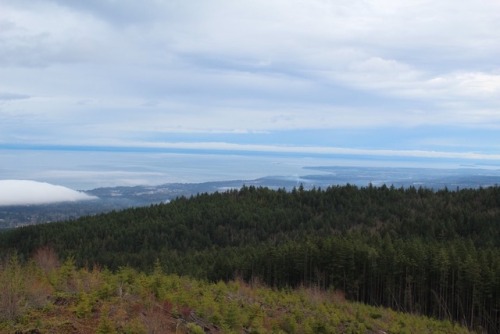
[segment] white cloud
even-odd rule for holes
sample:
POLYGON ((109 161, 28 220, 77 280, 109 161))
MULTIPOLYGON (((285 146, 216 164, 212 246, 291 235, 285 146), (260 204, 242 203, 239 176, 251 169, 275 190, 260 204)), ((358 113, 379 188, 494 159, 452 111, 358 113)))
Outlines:
POLYGON ((24 67, 29 68, 44 67, 59 64, 68 64, 98 59, 107 44, 104 40, 110 37, 104 24, 86 15, 68 10, 50 3, 34 2, 32 7, 23 7, 19 8, 0 5, 3 14, 0 20, 0 35, 0 67, 24 67))
POLYGON ((0 206, 17 205, 30 205, 45 204, 63 202, 72 202, 86 200, 96 199, 96 197, 61 186, 54 185, 47 183, 25 180, 0 180, 0 206))

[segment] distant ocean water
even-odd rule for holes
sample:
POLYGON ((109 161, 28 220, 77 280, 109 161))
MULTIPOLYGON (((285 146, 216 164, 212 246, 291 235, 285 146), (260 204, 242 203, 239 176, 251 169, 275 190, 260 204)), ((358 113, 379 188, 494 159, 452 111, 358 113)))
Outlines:
POLYGON ((154 185, 166 183, 194 183, 238 179, 253 179, 269 175, 297 175, 303 172, 301 167, 313 163, 306 158, 275 158, 267 156, 260 157, 256 156, 170 153, 140 152, 113 152, 33 150, 0 150, 0 179, 25 179, 46 182, 61 185, 75 189, 86 190, 100 187, 146 185, 154 185))
MULTIPOLYGON (((458 168, 466 164, 475 164, 470 161, 459 161, 432 159, 412 159, 392 157, 348 156, 308 156, 265 153, 261 154, 255 153, 244 154, 235 152, 164 152, 138 151, 128 152, 124 151, 60 150, 0 149, 0 179, 20 179, 40 181, 65 186, 73 189, 86 190, 102 187, 145 185, 155 185, 167 183, 194 183, 229 180, 250 180, 267 176, 277 176, 296 177, 324 172, 318 170, 304 169, 308 167, 323 166, 408 167, 458 168)), ((499 164, 493 164, 491 168, 500 168, 499 164)))

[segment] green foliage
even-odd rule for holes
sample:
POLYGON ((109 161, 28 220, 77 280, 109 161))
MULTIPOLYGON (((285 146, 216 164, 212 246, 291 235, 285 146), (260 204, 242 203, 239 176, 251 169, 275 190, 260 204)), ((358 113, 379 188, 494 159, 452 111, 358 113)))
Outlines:
POLYGON ((22 312, 24 301, 24 293, 25 288, 24 281, 24 277, 17 256, 13 256, 3 264, 0 274, 0 320, 6 320, 11 321, 17 319, 22 312))
POLYGON ((88 293, 82 292, 79 297, 78 300, 75 310, 75 312, 78 318, 85 318, 91 315, 93 307, 92 298, 88 293))
POLYGON ((189 334, 204 334, 205 332, 199 325, 192 323, 188 323, 186 326, 187 329, 189 334))
POLYGON ((117 332, 114 327, 114 326, 108 316, 107 311, 108 310, 102 310, 104 311, 102 315, 101 316, 97 329, 96 334, 116 334, 117 332))

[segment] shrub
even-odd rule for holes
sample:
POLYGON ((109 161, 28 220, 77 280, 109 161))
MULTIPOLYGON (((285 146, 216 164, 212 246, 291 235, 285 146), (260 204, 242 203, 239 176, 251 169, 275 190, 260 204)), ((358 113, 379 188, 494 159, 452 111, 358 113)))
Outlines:
POLYGON ((204 334, 205 332, 199 325, 192 323, 188 323, 186 327, 188 331, 189 334, 204 334))

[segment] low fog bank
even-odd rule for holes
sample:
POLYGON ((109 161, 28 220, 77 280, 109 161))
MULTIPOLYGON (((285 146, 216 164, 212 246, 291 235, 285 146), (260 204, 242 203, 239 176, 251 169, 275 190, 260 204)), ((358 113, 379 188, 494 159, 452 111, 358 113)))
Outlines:
POLYGON ((73 202, 77 201, 97 199, 97 197, 88 195, 82 192, 76 191, 65 187, 42 182, 26 180, 0 180, 0 206, 21 205, 27 205, 46 204, 62 202, 73 202))

